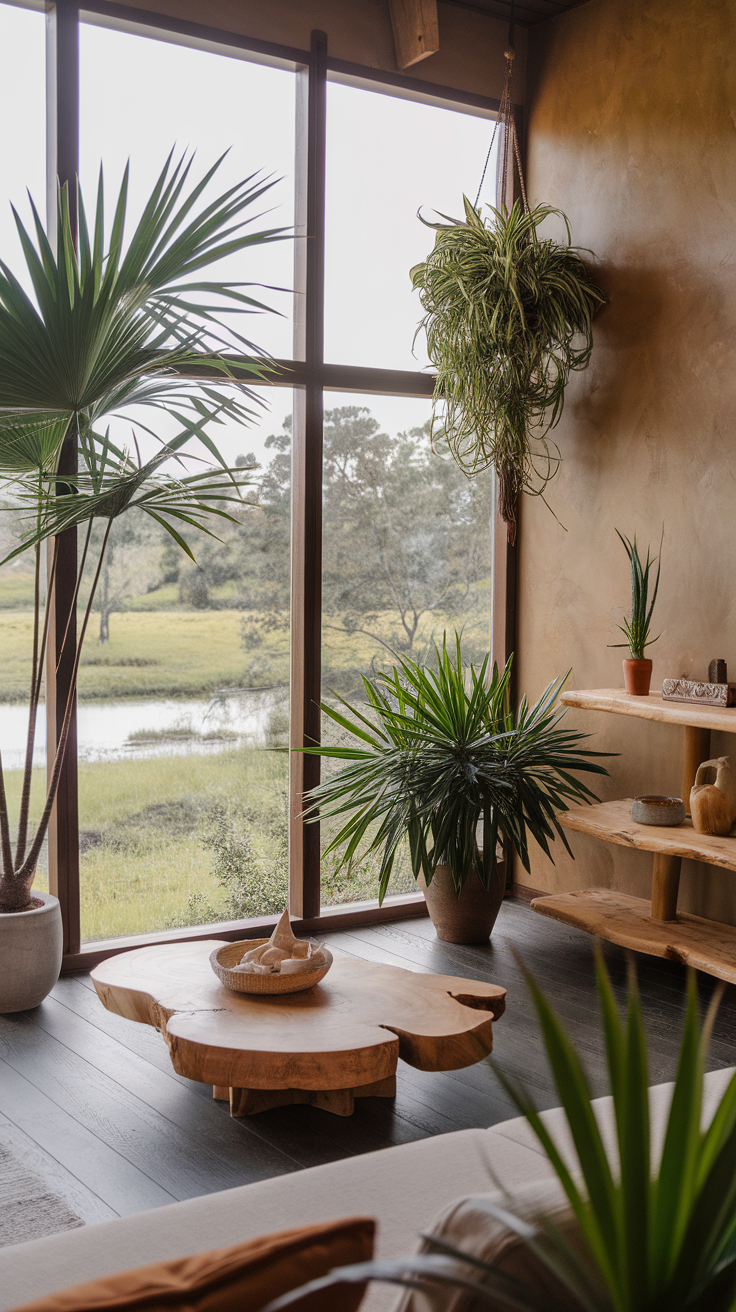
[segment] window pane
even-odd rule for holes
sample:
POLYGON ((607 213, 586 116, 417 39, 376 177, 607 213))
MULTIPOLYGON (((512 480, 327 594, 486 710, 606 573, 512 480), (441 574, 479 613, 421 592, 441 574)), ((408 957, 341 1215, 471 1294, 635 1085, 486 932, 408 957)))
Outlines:
POLYGON ((227 434, 224 448, 227 459, 257 457, 257 507, 243 508, 240 525, 217 526, 220 542, 187 533, 198 561, 195 567, 155 523, 131 511, 116 522, 82 660, 79 685, 79 786, 82 932, 85 940, 276 912, 286 905, 288 754, 270 750, 288 743, 289 677, 290 443, 291 392, 267 388, 273 411, 255 428, 227 434))
POLYGON ((26 191, 31 194, 41 217, 45 221, 46 160, 45 155, 46 116, 45 105, 45 14, 0 3, 0 120, 4 127, 1 147, 2 165, 0 172, 0 256, 27 287, 29 281, 22 276, 23 261, 15 224, 10 207, 12 202, 25 224, 31 216, 26 191))
MULTIPOLYGON (((286 839, 288 757, 266 749, 284 741, 288 722, 289 650, 288 610, 290 469, 282 423, 291 410, 291 392, 260 388, 271 409, 250 427, 221 425, 211 433, 229 462, 254 455, 260 463, 258 508, 245 508, 238 526, 216 527, 222 541, 187 533, 198 563, 194 566, 156 523, 130 513, 116 523, 81 668, 79 722, 82 933, 87 940, 283 910, 287 885, 286 839)), ((136 220, 171 148, 197 150, 193 174, 200 176, 224 151, 230 151, 212 185, 217 194, 258 170, 282 180, 255 206, 253 230, 293 225, 294 73, 86 24, 81 31, 81 180, 86 193, 93 192, 101 159, 105 167, 107 204, 111 206, 127 159, 131 163, 130 224, 136 220)), ((293 282, 293 242, 289 240, 223 260, 211 273, 290 289, 293 282)), ((253 294, 283 313, 247 315, 237 329, 276 356, 292 356, 291 292, 255 289, 253 294)), ((145 431, 138 431, 144 457, 147 453, 145 431)), ((122 439, 130 446, 130 422, 122 439)))
MULTIPOLYGON (((426 257, 433 244, 433 232, 417 219, 417 210, 433 222, 437 212, 460 218, 464 193, 474 201, 495 125, 493 120, 330 82, 328 86, 327 148, 325 358, 329 362, 402 369, 422 369, 428 361, 421 336, 411 350, 421 312, 418 294, 412 291, 408 270, 426 257)), ((482 200, 495 201, 495 160, 491 160, 486 176, 482 200)))
MULTIPOLYGON (((124 165, 131 160, 130 212, 138 215, 172 147, 179 153, 196 149, 195 171, 200 175, 224 152, 229 152, 216 177, 217 193, 259 171, 280 181, 255 205, 253 230, 293 226, 294 124, 295 80, 292 72, 83 23, 80 34, 80 95, 81 105, 80 176, 85 195, 94 195, 101 160, 104 164, 108 205, 117 193, 124 165)), ((243 281, 264 284, 268 290, 253 288, 253 296, 278 310, 281 316, 258 314, 244 316, 238 331, 277 357, 292 357, 293 240, 289 239, 247 254, 240 254, 217 266, 243 281)))
MULTIPOLYGON (((360 677, 389 669, 398 655, 432 662, 433 644, 461 629, 464 658, 476 661, 488 652, 491 611, 491 473, 467 480, 449 455, 432 452, 429 437, 430 401, 327 393, 325 404, 323 517, 324 521, 322 679, 324 700, 331 701, 338 694, 357 705, 365 699, 360 677)), ((322 863, 322 900, 325 905, 377 897, 377 861, 375 857, 355 861, 353 872, 338 871, 336 857, 329 856, 322 863)), ((415 887, 405 852, 397 862, 390 892, 411 892, 415 887)), ((326 741, 337 741, 341 731, 325 716, 322 730, 326 741)), ((324 849, 333 831, 329 822, 322 822, 322 841, 324 849)), ((339 764, 323 761, 324 775, 339 764)))
MULTIPOLYGON (((43 221, 45 216, 45 15, 0 3, 0 120, 4 125, 0 179, 0 256, 25 286, 29 287, 10 204, 14 204, 25 224, 31 217, 25 189, 29 189, 43 221)), ((0 568, 0 624, 2 628, 0 671, 0 740, 13 836, 17 822, 28 719, 27 703, 31 668, 33 609, 33 557, 27 554, 0 568)), ((0 485, 0 560, 19 543, 20 518, 7 510, 14 501, 9 487, 0 485)), ((42 810, 45 775, 45 719, 42 708, 37 732, 32 812, 37 817, 42 810)), ((47 890, 47 863, 45 846, 33 887, 47 890)))

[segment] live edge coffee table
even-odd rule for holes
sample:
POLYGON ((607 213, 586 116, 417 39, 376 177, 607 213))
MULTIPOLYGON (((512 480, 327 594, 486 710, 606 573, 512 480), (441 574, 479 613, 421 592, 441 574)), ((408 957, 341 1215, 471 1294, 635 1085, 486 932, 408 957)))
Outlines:
POLYGON ((422 1071, 456 1070, 476 1063, 492 1050, 492 1024, 505 1011, 505 988, 461 978, 424 974, 356 959, 334 949, 334 965, 321 983, 302 993, 274 995, 237 994, 220 983, 210 967, 209 957, 220 941, 204 941, 142 948, 114 956, 91 971, 99 999, 111 1012, 158 1028, 167 1042, 174 1069, 181 1075, 213 1086, 214 1098, 229 1099, 232 1116, 245 1116, 290 1103, 308 1103, 345 1117, 353 1112, 355 1097, 394 1097, 398 1057, 422 1071))

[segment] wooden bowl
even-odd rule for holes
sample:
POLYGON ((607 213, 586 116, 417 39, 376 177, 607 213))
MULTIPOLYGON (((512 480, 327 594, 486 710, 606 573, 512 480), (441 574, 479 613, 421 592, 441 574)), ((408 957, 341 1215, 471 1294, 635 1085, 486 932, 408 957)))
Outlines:
MULTIPOLYGON (((295 974, 255 974, 233 971, 231 967, 239 964, 245 952, 268 942, 266 937, 223 944, 209 955, 211 967, 222 983, 233 991, 252 994, 284 994, 307 990, 322 980, 329 970, 333 960, 331 952, 323 945, 319 944, 325 956, 326 964, 309 971, 295 974)), ((310 939, 311 943, 316 944, 316 940, 310 939)))
POLYGON ((654 826, 677 826, 683 823, 686 814, 682 799, 657 795, 647 795, 635 798, 632 804, 630 813, 633 820, 639 823, 654 826))

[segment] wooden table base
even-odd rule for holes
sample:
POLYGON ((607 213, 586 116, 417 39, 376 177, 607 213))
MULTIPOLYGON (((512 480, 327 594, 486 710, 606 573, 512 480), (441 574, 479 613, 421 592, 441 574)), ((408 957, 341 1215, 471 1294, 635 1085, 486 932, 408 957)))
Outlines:
POLYGON ((213 1086, 213 1097, 218 1100, 229 1101, 231 1117, 251 1116, 276 1107, 298 1104, 307 1104, 341 1116, 353 1115, 355 1098, 378 1097, 392 1098, 396 1096, 396 1075, 374 1083, 352 1088, 329 1090, 280 1089, 274 1090, 230 1088, 222 1086, 213 1086))

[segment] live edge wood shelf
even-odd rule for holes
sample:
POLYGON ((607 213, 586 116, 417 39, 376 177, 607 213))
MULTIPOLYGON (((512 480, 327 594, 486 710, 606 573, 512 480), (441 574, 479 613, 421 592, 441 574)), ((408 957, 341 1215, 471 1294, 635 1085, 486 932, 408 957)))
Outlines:
MULTIPOLYGON (((631 799, 574 808, 559 817, 566 829, 589 834, 606 842, 653 852, 652 901, 602 889, 592 889, 538 898, 531 903, 533 910, 634 950, 679 961, 736 984, 736 927, 676 911, 682 857, 689 858, 736 872, 736 836, 718 837, 696 834, 689 819, 678 827, 657 827, 638 824, 630 818, 631 799)), ((561 699, 565 705, 626 715, 684 727, 684 749, 682 795, 686 808, 698 765, 710 757, 710 730, 736 733, 736 708, 730 709, 667 702, 654 692, 644 699, 617 689, 566 692, 561 699)))

